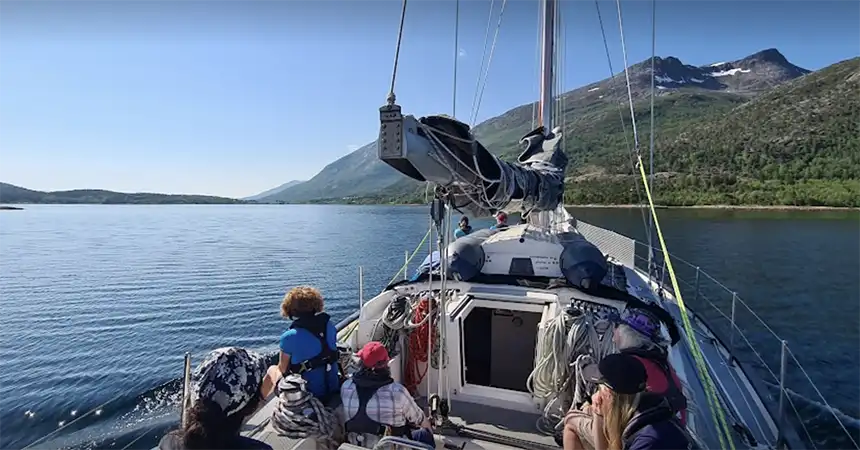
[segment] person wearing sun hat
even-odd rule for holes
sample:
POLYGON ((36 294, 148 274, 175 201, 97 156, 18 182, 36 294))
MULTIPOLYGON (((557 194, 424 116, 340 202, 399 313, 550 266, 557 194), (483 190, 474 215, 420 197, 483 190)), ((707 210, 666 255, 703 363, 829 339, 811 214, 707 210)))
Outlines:
POLYGON ((590 421, 578 421, 569 414, 566 418, 563 438, 565 450, 575 450, 584 448, 637 450, 680 449, 689 448, 691 441, 664 396, 646 391, 647 372, 641 362, 631 354, 618 353, 607 355, 597 364, 592 364, 583 368, 583 377, 599 386, 585 410, 590 414, 590 421))
POLYGON ((257 409, 262 398, 261 389, 267 366, 265 357, 252 351, 237 347, 223 347, 210 352, 192 374, 193 383, 191 387, 191 407, 186 411, 187 419, 184 428, 170 432, 159 442, 159 449, 166 450, 201 449, 272 449, 269 445, 257 440, 241 436, 239 432, 242 425, 257 409))
POLYGON ((370 341, 356 355, 361 367, 352 377, 344 382, 341 388, 341 396, 346 420, 345 425, 348 441, 354 445, 373 446, 376 438, 385 434, 387 429, 389 434, 408 437, 416 441, 435 447, 431 424, 406 388, 392 379, 389 366, 390 356, 384 345, 376 341, 370 341), (419 428, 411 431, 410 426, 419 428))
POLYGON ((655 316, 648 311, 641 309, 628 309, 619 314, 615 315, 610 318, 616 325, 612 338, 616 348, 619 352, 631 355, 638 359, 646 369, 647 377, 647 390, 665 396, 676 413, 682 425, 686 425, 687 413, 687 405, 686 398, 683 392, 683 385, 668 360, 667 343, 662 334, 660 322, 655 316))

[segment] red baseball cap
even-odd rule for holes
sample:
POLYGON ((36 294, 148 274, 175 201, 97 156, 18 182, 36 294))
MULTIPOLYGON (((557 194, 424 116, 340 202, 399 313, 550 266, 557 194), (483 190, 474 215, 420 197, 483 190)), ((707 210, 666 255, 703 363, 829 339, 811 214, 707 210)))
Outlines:
POLYGON ((369 342, 356 354, 364 366, 370 368, 382 366, 386 365, 389 361, 390 358, 387 350, 378 340, 369 342))

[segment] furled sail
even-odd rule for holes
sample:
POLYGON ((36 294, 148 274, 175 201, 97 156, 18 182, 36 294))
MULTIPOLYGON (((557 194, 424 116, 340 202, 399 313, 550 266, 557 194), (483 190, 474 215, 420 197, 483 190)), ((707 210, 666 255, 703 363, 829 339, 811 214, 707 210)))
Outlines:
POLYGON ((434 182, 445 190, 454 204, 476 216, 485 216, 502 209, 514 200, 521 200, 524 212, 552 211, 563 203, 564 174, 568 161, 560 146, 561 132, 547 134, 545 129, 541 127, 527 134, 520 142, 526 147, 515 163, 503 161, 490 153, 472 134, 469 125, 446 116, 429 116, 418 119, 411 115, 403 116, 399 105, 389 104, 380 109, 381 126, 378 142, 378 158, 414 180, 434 182))

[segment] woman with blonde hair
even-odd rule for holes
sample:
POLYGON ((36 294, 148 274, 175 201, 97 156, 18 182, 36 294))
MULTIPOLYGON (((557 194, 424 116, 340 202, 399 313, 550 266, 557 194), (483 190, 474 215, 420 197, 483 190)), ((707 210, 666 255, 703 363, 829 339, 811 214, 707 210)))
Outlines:
POLYGON ((565 450, 589 448, 585 444, 593 444, 594 450, 627 450, 686 449, 690 447, 690 440, 664 396, 646 391, 646 370, 642 363, 631 355, 620 353, 606 356, 596 365, 591 365, 583 368, 585 379, 598 384, 598 390, 592 397, 591 405, 586 406, 593 419, 589 430, 582 429, 566 418, 563 438, 565 450))
POLYGON ((269 367, 262 390, 264 398, 270 395, 284 376, 291 373, 300 375, 306 380, 308 390, 325 404, 339 393, 338 354, 336 345, 337 333, 329 315, 323 312, 324 302, 322 295, 318 289, 307 286, 300 286, 292 289, 285 295, 281 305, 281 316, 292 320, 291 326, 280 336, 280 351, 278 365, 269 367))

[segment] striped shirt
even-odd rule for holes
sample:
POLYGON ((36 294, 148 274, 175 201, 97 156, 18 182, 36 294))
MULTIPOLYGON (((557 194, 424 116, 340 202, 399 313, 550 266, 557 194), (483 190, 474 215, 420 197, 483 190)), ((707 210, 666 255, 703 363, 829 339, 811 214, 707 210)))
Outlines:
MULTIPOLYGON (((379 388, 369 400, 366 406, 366 414, 372 420, 383 425, 394 427, 401 427, 408 424, 419 425, 425 418, 423 410, 419 407, 407 389, 401 384, 394 382, 379 388)), ((347 379, 341 387, 341 393, 346 421, 358 414, 360 403, 358 394, 352 379, 347 379)))

